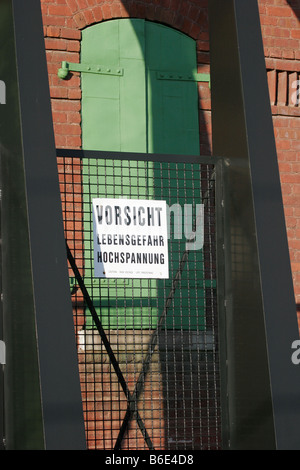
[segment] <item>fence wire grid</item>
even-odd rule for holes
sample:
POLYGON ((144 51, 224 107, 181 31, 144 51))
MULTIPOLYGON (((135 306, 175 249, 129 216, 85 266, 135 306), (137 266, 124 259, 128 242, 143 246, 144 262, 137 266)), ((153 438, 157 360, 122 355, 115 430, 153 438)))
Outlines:
POLYGON ((186 163, 174 161, 146 161, 78 156, 58 156, 58 169, 66 240, 78 272, 77 277, 69 264, 70 286, 78 348, 78 357, 86 431, 88 449, 123 450, 213 450, 221 448, 221 423, 216 269, 215 200, 215 166, 211 163, 186 163), (117 198, 165 200, 168 206, 184 211, 185 204, 191 205, 194 214, 197 203, 204 205, 204 243, 201 249, 187 251, 183 217, 181 239, 175 234, 175 217, 170 221, 169 252, 169 279, 95 279, 93 272, 93 239, 92 198, 117 198), (110 349, 110 355, 95 321, 96 314, 110 349), (78 275, 84 285, 86 293, 78 280, 78 275), (86 297, 92 302, 92 313, 86 297))

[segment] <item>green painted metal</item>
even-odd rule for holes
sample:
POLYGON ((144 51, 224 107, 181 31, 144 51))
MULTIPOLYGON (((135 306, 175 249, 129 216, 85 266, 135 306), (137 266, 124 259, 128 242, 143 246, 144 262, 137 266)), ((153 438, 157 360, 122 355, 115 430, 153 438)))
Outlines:
POLYGON ((85 63, 104 63, 113 68, 123 68, 126 72, 123 77, 89 74, 82 74, 82 127, 83 145, 85 149, 146 152, 147 148, 145 131, 146 125, 145 69, 144 62, 144 21, 117 20, 95 25, 83 31, 81 61, 85 63))
POLYGON ((3 315, 3 338, 6 344, 6 363, 4 379, 4 406, 3 413, 5 448, 16 450, 41 450, 45 448, 42 412, 41 392, 39 380, 38 350, 36 342, 35 308, 30 257, 30 245, 28 229, 24 164, 18 76, 16 65, 16 49, 12 2, 7 1, 0 4, 0 39, 1 49, 0 70, 1 76, 9 86, 7 92, 7 104, 0 107, 1 131, 0 135, 1 169, 1 186, 2 198, 1 202, 2 282, 3 301, 1 308, 3 315), (16 245, 20 256, 16 257, 16 245))
POLYGON ((165 80, 186 81, 206 82, 210 82, 210 75, 208 74, 192 72, 193 73, 179 72, 181 71, 169 72, 157 71, 156 76, 157 80, 165 80))
POLYGON ((124 72, 122 68, 112 68, 109 66, 101 64, 102 65, 96 64, 91 64, 93 65, 86 64, 70 63, 63 60, 61 68, 58 71, 59 78, 65 79, 71 71, 78 72, 111 75, 122 76, 124 72))
MULTIPOLYGON (((119 67, 112 69, 110 66, 102 65, 75 63, 70 63, 63 60, 61 68, 58 71, 59 78, 63 79, 67 78, 69 72, 91 73, 98 74, 110 75, 123 76, 125 70, 119 67)), ((194 71, 191 73, 176 71, 172 72, 156 71, 156 78, 159 80, 166 80, 187 81, 206 82, 210 82, 210 74, 198 73, 194 71)))
MULTIPOLYGON (((85 64, 105 63, 108 70, 125 70, 122 76, 99 76, 92 74, 82 74, 82 90, 83 94, 82 119, 83 144, 86 149, 186 154, 184 153, 199 154, 198 103, 198 95, 197 86, 194 79, 198 75, 201 79, 210 80, 206 74, 197 74, 195 41, 183 34, 161 25, 141 20, 126 20, 122 19, 98 24, 83 31, 81 62, 85 64), (184 80, 171 79, 170 74, 180 77, 179 69, 184 80), (175 83, 164 83, 164 78, 175 83), (186 81, 190 83, 180 83, 186 81)), ((98 67, 90 65, 91 70, 98 67)))
POLYGON ((196 45, 195 41, 183 34, 161 25, 145 22, 145 27, 147 36, 146 55, 147 81, 148 123, 148 152, 153 153, 186 154, 199 154, 198 96, 198 90, 195 82, 157 80, 157 72, 164 74, 180 70, 191 77, 197 68, 196 61, 196 45))
MULTIPOLYGON (((200 151, 198 113, 198 91, 195 77, 201 78, 197 73, 195 41, 181 33, 162 25, 141 20, 123 19, 98 24, 84 30, 82 34, 81 62, 85 64, 96 64, 105 63, 113 70, 124 70, 123 75, 118 76, 87 73, 81 74, 82 86, 82 136, 84 149, 131 152, 199 155, 200 151), (177 80, 170 78, 170 74, 179 75, 188 79, 177 80)), ((130 328, 155 327, 157 318, 157 306, 149 310, 149 294, 155 299, 160 280, 116 280, 116 288, 107 287, 107 281, 102 279, 99 300, 101 296, 101 318, 104 326, 109 327, 130 328), (135 302, 139 304, 139 316, 134 317, 135 302), (124 298, 124 309, 120 308, 120 298, 124 298), (137 318, 144 317, 142 323, 137 324, 137 318), (118 298, 118 309, 113 299, 118 298), (105 299, 109 299, 106 312, 105 299)), ((128 187, 115 184, 120 179, 126 180, 126 166, 114 167, 113 173, 100 177, 96 163, 93 169, 83 166, 84 208, 85 250, 91 252, 91 215, 89 193, 93 193, 95 197, 123 197, 147 199, 156 198, 163 199, 169 190, 167 186, 158 192, 152 184, 157 171, 153 163, 149 162, 146 175, 141 176, 136 169, 136 187, 132 184, 128 187)), ((92 260, 85 256, 85 285, 93 285, 92 260)), ((171 327, 182 327, 182 319, 171 319, 171 327)), ((201 251, 198 255, 199 263, 203 263, 201 251)), ((131 182, 134 176, 130 167, 131 182)), ((186 191, 188 187, 182 187, 180 191, 186 191)), ((180 251, 184 252, 184 240, 180 251)), ((200 75, 207 81, 209 77, 200 75)), ((180 258, 179 252, 173 256, 180 258)), ((163 180, 168 181, 167 174, 163 180)))
POLYGON ((0 399, 5 398, 0 405, 0 439, 5 438, 5 450, 70 450, 86 448, 86 444, 71 298, 68 289, 68 273, 52 119, 40 0, 1 0, 0 5, 0 75, 7 87, 6 105, 0 105, 1 217, 1 283, 0 334, 5 343, 5 364, 0 374, 0 399), (32 74, 32 70, 37 68, 39 73, 32 74))

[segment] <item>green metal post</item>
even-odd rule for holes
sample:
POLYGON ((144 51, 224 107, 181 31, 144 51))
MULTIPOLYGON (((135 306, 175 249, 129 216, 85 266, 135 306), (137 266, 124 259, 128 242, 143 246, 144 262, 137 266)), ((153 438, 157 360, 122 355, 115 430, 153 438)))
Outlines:
POLYGON ((2 0, 0 4, 0 77, 6 86, 6 104, 0 106, 0 140, 2 195, 2 274, 3 296, 3 338, 6 345, 7 355, 4 373, 4 403, 5 445, 8 450, 69 449, 85 449, 85 438, 79 378, 68 276, 52 119, 40 4, 40 0, 2 0))
POLYGON ((225 269, 222 274, 225 278, 225 303, 224 307, 226 334, 226 383, 227 403, 228 407, 227 438, 229 449, 300 449, 299 427, 300 423, 300 372, 292 361, 292 344, 299 336, 295 303, 275 142, 257 0, 209 0, 210 31, 213 154, 224 156, 224 183, 225 235, 225 269))

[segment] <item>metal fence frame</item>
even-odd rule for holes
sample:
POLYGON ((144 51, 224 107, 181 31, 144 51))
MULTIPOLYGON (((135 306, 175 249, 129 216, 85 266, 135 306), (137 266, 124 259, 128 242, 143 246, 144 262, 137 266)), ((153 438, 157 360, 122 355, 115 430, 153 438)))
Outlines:
MULTIPOLYGON (((291 344, 299 338, 279 176, 266 75, 257 0, 209 0, 213 140, 214 155, 223 155, 224 239, 221 230, 218 235, 219 249, 225 248, 223 261, 219 263, 219 274, 224 280, 224 309, 220 323, 226 337, 222 343, 222 353, 226 366, 223 377, 223 408, 226 413, 224 435, 230 449, 300 449, 299 431, 300 417, 300 379, 298 370, 291 360, 291 344), (251 249, 246 263, 239 263, 239 277, 234 264, 240 259, 235 240, 241 235, 242 245, 251 249), (276 257, 278 265, 277 271, 271 265, 276 257), (253 281, 249 283, 249 271, 253 281)), ((73 333, 65 251, 57 175, 47 71, 39 0, 2 0, 1 5, 1 45, 5 60, 0 62, 1 77, 6 85, 5 117, 1 129, 2 215, 3 271, 2 275, 4 335, 7 349, 7 363, 4 376, 5 391, 14 391, 14 398, 5 392, 5 435, 7 448, 85 448, 85 441, 76 354, 73 333), (29 380, 25 395, 19 380, 24 371, 29 380), (56 341, 56 324, 53 313, 61 320, 60 341, 56 341), (22 220, 24 232, 20 242, 15 229, 22 220), (49 291, 58 291, 61 310, 57 310, 57 301, 49 291), (31 16, 30 29, 24 20, 29 10, 31 16), (60 405, 59 413, 53 414, 53 402, 60 405), (21 250, 16 263, 15 248, 18 244, 21 250), (74 405, 71 414, 67 405, 71 400, 74 405), (50 210, 40 211, 41 202, 50 210), (40 73, 32 73, 37 63, 40 73), (42 250, 41 237, 48 250, 42 250), (41 226, 48 229, 41 233, 41 226), (45 274, 44 265, 50 270, 45 274), (60 386, 55 385, 59 376, 60 386)))
MULTIPOLYGON (((222 179, 224 163, 222 158, 207 156, 152 154, 121 152, 111 152, 87 150, 57 149, 57 157, 79 159, 82 163, 85 159, 100 160, 110 160, 115 161, 120 160, 125 162, 132 161, 195 164, 206 164, 214 166, 215 196, 216 226, 216 253, 212 256, 216 256, 218 265, 223 266, 224 248, 224 237, 223 232, 224 228, 223 217, 224 212, 222 179)), ((128 405, 118 437, 115 444, 114 450, 120 450, 121 443, 130 421, 134 416, 143 435, 148 448, 154 450, 153 445, 136 407, 136 403, 144 385, 146 376, 150 367, 151 359, 157 345, 158 337, 156 333, 159 329, 159 324, 153 333, 148 345, 148 351, 143 360, 143 366, 136 384, 134 392, 130 393, 120 367, 105 331, 98 316, 80 271, 77 267, 75 258, 67 243, 67 251, 69 263, 85 301, 86 306, 92 316, 94 322, 121 387, 128 401, 128 405)), ((180 281, 181 273, 186 263, 188 253, 183 253, 177 273, 172 281, 169 293, 166 298, 164 309, 160 317, 161 324, 172 302, 173 295, 180 281)), ((217 270, 217 286, 220 282, 220 289, 217 293, 217 312, 218 320, 223 318, 223 304, 224 280, 222 269, 217 270), (220 278, 218 273, 222 273, 220 278)), ((221 377, 225 378, 225 361, 222 356, 221 364, 217 366, 224 369, 220 373, 221 377)), ((221 336, 225 339, 222 331, 218 330, 218 343, 215 348, 219 349, 221 336)), ((220 411, 225 416, 221 421, 221 426, 227 415, 226 407, 220 411)), ((221 339, 221 347, 225 350, 221 339)), ((61 173, 63 186, 63 173, 61 173)))
POLYGON ((227 352, 228 440, 231 449, 299 449, 300 401, 300 375, 296 365, 292 363, 292 345, 299 335, 282 196, 266 71, 258 5, 257 0, 209 0, 213 153, 225 156, 224 178, 226 222, 225 237, 225 283, 227 352))
POLYGON ((6 362, 4 374, 4 408, 5 448, 14 450, 63 449, 83 449, 86 445, 79 378, 66 257, 50 98, 40 0, 3 0, 0 4, 0 39, 1 47, 0 74, 6 84, 7 98, 5 105, 1 105, 0 114, 1 121, 0 138, 2 208, 1 212, 2 264, 2 285, 3 337, 6 347, 6 362), (30 11, 30 22, 25 21, 30 11))

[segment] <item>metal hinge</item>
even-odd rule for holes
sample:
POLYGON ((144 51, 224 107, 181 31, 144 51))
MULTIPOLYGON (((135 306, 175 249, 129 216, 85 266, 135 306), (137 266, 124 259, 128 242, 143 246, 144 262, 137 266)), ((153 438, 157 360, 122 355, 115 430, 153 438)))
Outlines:
POLYGON ((188 73, 176 72, 169 72, 157 71, 156 74, 156 78, 160 80, 165 80, 186 81, 206 82, 210 83, 210 74, 201 73, 193 72, 188 73))
POLYGON ((4 341, 1 340, 0 343, 0 363, 1 365, 5 365, 6 363, 6 347, 4 341))
MULTIPOLYGON (((95 65, 72 63, 67 62, 63 60, 61 68, 58 71, 58 77, 62 79, 66 79, 70 71, 84 73, 88 73, 117 76, 124 76, 124 69, 119 67, 114 67, 103 65, 95 65)), ((188 73, 184 72, 172 72, 156 71, 156 78, 160 80, 192 81, 201 82, 208 82, 210 85, 210 75, 208 74, 193 72, 188 73)))
POLYGON ((99 65, 80 64, 76 63, 70 63, 63 60, 61 68, 58 71, 58 77, 62 79, 66 79, 70 71, 76 72, 80 72, 107 75, 122 76, 124 72, 122 68, 118 67, 114 67, 103 65, 97 64, 99 65))

